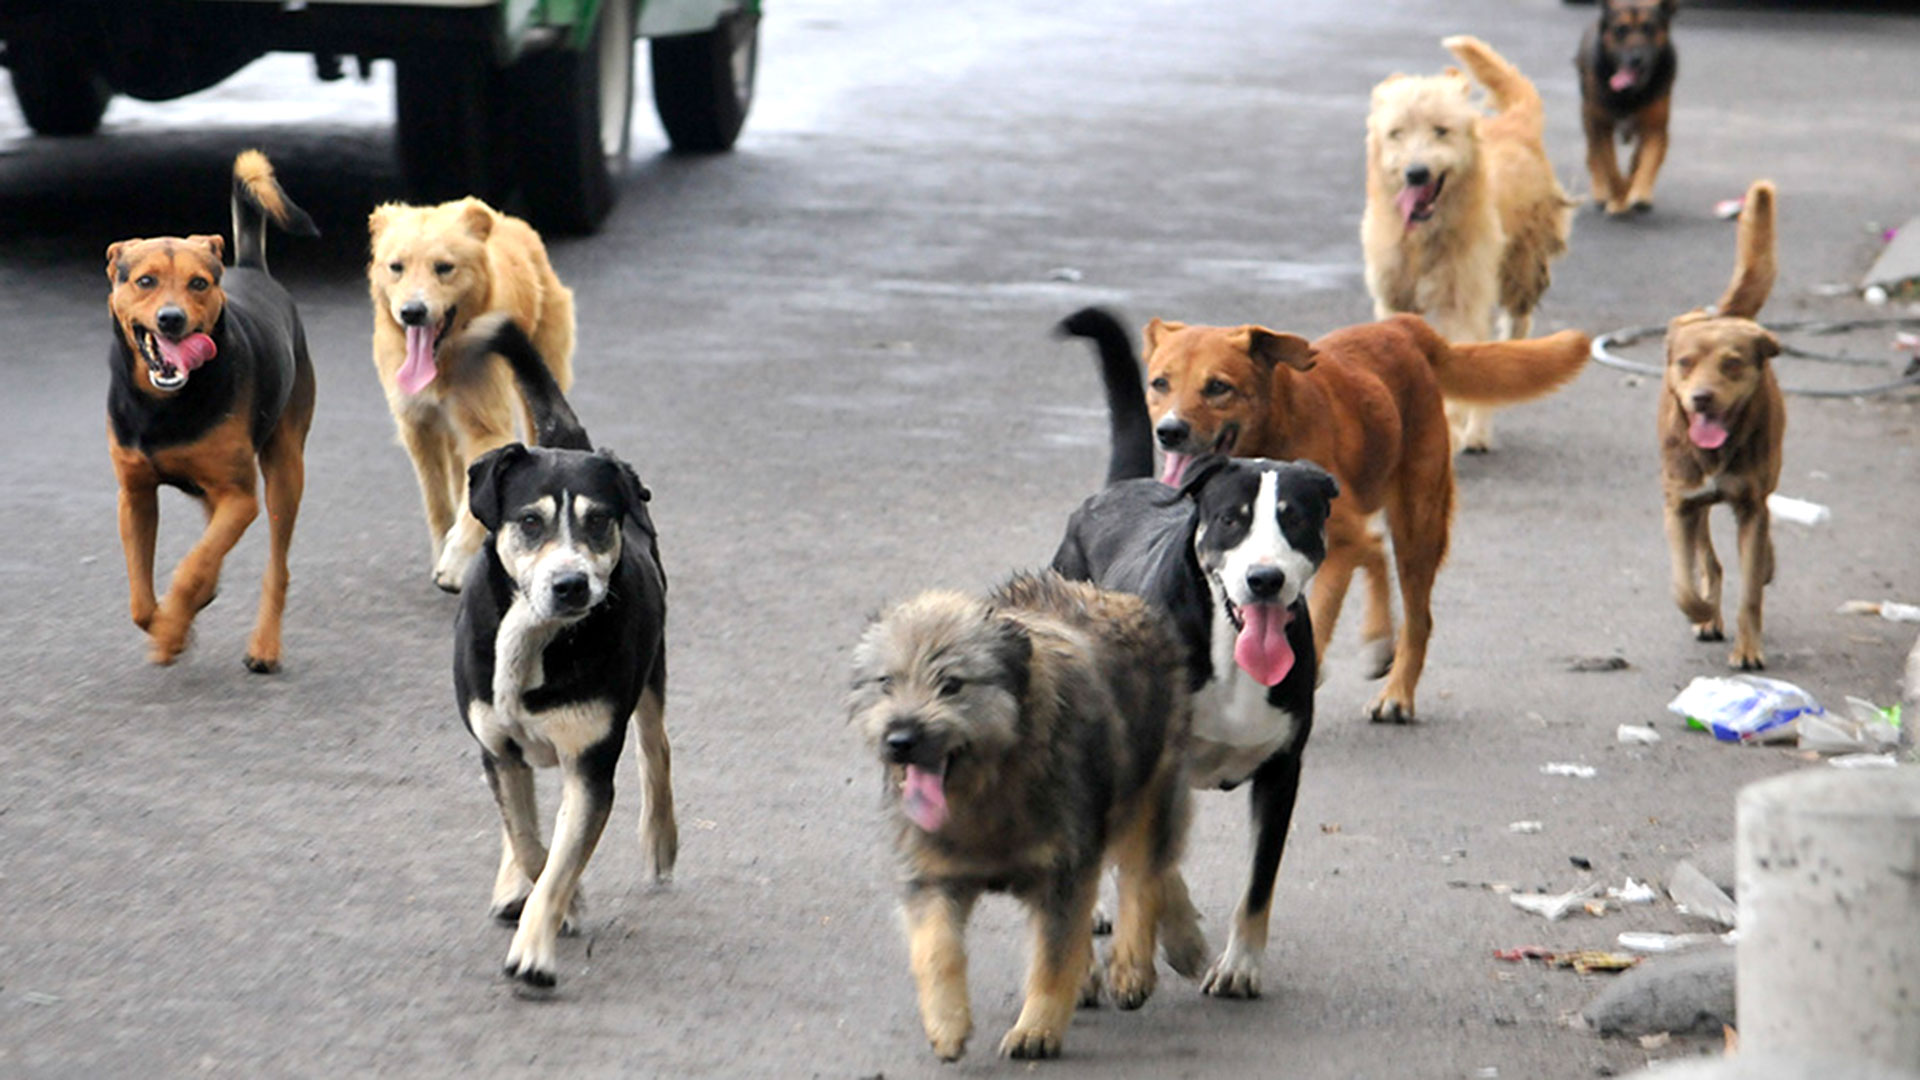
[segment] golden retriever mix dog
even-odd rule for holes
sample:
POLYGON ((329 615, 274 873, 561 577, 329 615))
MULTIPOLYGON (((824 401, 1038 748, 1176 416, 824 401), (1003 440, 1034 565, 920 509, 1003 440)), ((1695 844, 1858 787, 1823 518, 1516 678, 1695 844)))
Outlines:
MULTIPOLYGON (((1459 35, 1442 41, 1487 89, 1496 112, 1489 117, 1472 101, 1472 82, 1455 68, 1437 76, 1392 76, 1375 87, 1367 127, 1367 200, 1361 228, 1368 284, 1378 319, 1397 313, 1420 313, 1450 342, 1491 340, 1496 304, 1507 320, 1503 338, 1524 338, 1530 335, 1532 314, 1550 283, 1550 262, 1566 250, 1573 203, 1559 185, 1542 143, 1543 109, 1537 90, 1518 70, 1478 39, 1459 35)), ((1491 407, 1448 402, 1456 447, 1476 453, 1492 449, 1491 407)))
POLYGON ((1774 230, 1775 189, 1769 181, 1757 181, 1750 187, 1740 221, 1735 272, 1716 309, 1691 311, 1671 321, 1666 340, 1667 359, 1658 411, 1666 528, 1671 551, 1674 597, 1702 642, 1724 640, 1721 610, 1722 567, 1714 554, 1707 513, 1715 503, 1730 502, 1736 516, 1743 591, 1736 640, 1728 665, 1745 670, 1762 669, 1762 595, 1775 570, 1766 500, 1778 484, 1786 419, 1783 396, 1769 361, 1781 352, 1777 339, 1754 320, 1770 292, 1776 273, 1774 230))
POLYGON ((373 357, 400 439, 415 465, 432 545, 434 583, 446 591, 458 591, 470 561, 478 552, 487 533, 468 509, 467 466, 486 452, 518 440, 516 418, 531 442, 534 434, 510 370, 489 361, 463 363, 460 336, 474 319, 493 311, 506 311, 533 342, 562 390, 570 389, 575 323, 572 294, 555 275, 539 235, 525 222, 469 198, 430 207, 383 204, 369 218, 371 256, 368 271, 374 316, 373 357))

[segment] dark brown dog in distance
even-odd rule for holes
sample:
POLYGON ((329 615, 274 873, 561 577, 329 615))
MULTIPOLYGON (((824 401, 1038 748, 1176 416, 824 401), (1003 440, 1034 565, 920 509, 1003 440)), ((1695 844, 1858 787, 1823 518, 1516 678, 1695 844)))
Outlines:
POLYGON ((1167 462, 1162 480, 1177 487, 1191 459, 1207 453, 1313 462, 1334 475, 1340 490, 1325 524, 1326 555, 1311 589, 1310 608, 1317 655, 1324 656, 1354 570, 1364 570, 1370 581, 1362 638, 1374 651, 1371 675, 1391 675, 1367 711, 1374 721, 1405 723, 1415 719, 1415 695, 1432 627, 1430 594, 1448 547, 1454 490, 1449 433, 1441 396, 1474 404, 1503 405, 1540 397, 1574 378, 1588 360, 1589 338, 1576 330, 1527 340, 1451 344, 1418 316, 1400 315, 1384 321, 1341 329, 1313 341, 1257 326, 1206 327, 1152 320, 1145 329, 1148 408, 1167 462), (1398 573, 1405 625, 1395 642, 1384 545, 1372 522, 1383 514, 1398 573))
POLYGON ((1768 296, 1775 277, 1775 189, 1769 181, 1757 181, 1749 189, 1739 224, 1736 265, 1732 280, 1716 308, 1682 314, 1670 323, 1666 339, 1666 366, 1658 411, 1666 528, 1671 552, 1674 598, 1701 641, 1724 640, 1721 606, 1722 568, 1713 551, 1707 511, 1716 503, 1729 502, 1736 516, 1743 592, 1730 666, 1744 670, 1762 669, 1762 595, 1775 570, 1766 499, 1774 491, 1780 474, 1786 417, 1783 396, 1769 361, 1781 352, 1777 339, 1754 320, 1768 296))
POLYGON ((924 1029, 935 1055, 949 1062, 961 1056, 972 1029, 963 932, 976 901, 985 891, 1012 893, 1030 909, 1033 941, 1024 1007, 999 1046, 1001 1054, 1022 1059, 1056 1057, 1076 1005, 1098 996, 1091 965, 1093 909, 1103 863, 1118 865, 1119 909, 1106 983, 1116 1005, 1136 1009, 1155 988, 1155 940, 1164 939, 1170 966, 1197 976, 1207 951, 1178 863, 1190 811, 1183 769, 1189 717, 1182 644, 1165 618, 1140 598, 1049 574, 1017 577, 984 599, 951 592, 928 592, 895 608, 870 625, 854 654, 849 716, 883 766, 889 822, 901 875, 904 913, 924 1029))
POLYGON ((1612 214, 1651 209, 1655 182, 1667 151, 1671 93, 1677 72, 1677 57, 1669 32, 1677 0, 1602 0, 1598 22, 1586 30, 1576 57, 1582 96, 1582 114, 1593 199, 1612 214), (1617 163, 1615 135, 1623 135, 1634 147, 1628 177, 1622 177, 1617 163))
POLYGON ((266 271, 265 232, 267 221, 298 235, 317 235, 312 222, 282 191, 265 156, 251 149, 237 156, 233 172, 234 265, 223 265, 224 240, 216 235, 124 240, 106 249, 115 334, 109 358, 108 444, 120 488, 119 525, 128 570, 131 619, 150 636, 150 659, 168 665, 184 650, 195 614, 214 598, 222 562, 261 509, 256 490, 263 474, 271 544, 257 617, 244 662, 256 674, 279 668, 288 551, 304 486, 304 445, 314 410, 315 380, 299 316, 289 295, 266 271), (156 599, 153 573, 160 486, 176 487, 202 502, 209 519, 204 533, 176 569, 164 601, 156 599))

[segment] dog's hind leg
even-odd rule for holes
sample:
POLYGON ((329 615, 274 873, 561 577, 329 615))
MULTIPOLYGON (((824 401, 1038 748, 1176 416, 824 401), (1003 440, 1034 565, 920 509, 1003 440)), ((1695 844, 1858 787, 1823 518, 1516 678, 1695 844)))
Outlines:
POLYGON ((1328 669, 1324 660, 1356 566, 1365 559, 1365 550, 1370 538, 1377 544, 1364 519, 1355 512, 1342 510, 1336 506, 1326 522, 1326 556, 1312 583, 1309 604, 1315 635, 1316 657, 1321 660, 1320 676, 1323 680, 1328 669))
POLYGON ((261 449, 261 462, 269 524, 269 552, 264 573, 257 617, 244 661, 247 668, 258 675, 278 671, 282 652, 281 629, 290 574, 288 563, 290 545, 304 489, 304 464, 302 450, 305 434, 304 425, 283 424, 261 449))
POLYGON ((1366 608, 1362 629, 1362 643, 1366 658, 1366 676, 1371 679, 1383 678, 1391 671, 1394 652, 1394 627, 1391 603, 1392 581, 1387 563, 1385 540, 1373 521, 1368 522, 1365 532, 1365 541, 1360 550, 1359 569, 1366 581, 1366 608))
POLYGON ((625 732, 617 732, 575 757, 562 759, 562 792, 551 849, 527 899, 503 968, 506 974, 536 988, 552 987, 556 981, 557 965, 556 944, 580 880, 611 812, 614 789, 613 777, 625 732))
POLYGON ((1269 932, 1272 896, 1298 791, 1302 762, 1298 753, 1284 753, 1264 763, 1253 779, 1250 807, 1254 852, 1247 889, 1236 911, 1229 943, 1202 980, 1202 992, 1218 997, 1249 998, 1261 996, 1261 969, 1269 932))
POLYGON ((1160 790, 1145 793, 1141 807, 1113 847, 1118 868, 1118 900, 1116 921, 1106 980, 1112 1001, 1124 1011, 1141 1007, 1156 987, 1155 949, 1166 902, 1164 875, 1176 857, 1185 826, 1185 816, 1184 791, 1168 793, 1173 778, 1164 776, 1155 780, 1160 790))
POLYGON ((964 933, 977 894, 972 892, 950 893, 939 889, 923 887, 909 891, 902 910, 908 933, 911 962, 924 1030, 935 1055, 945 1062, 961 1058, 972 1030, 964 933))
POLYGON ((431 545, 432 558, 437 563, 447 536, 459 509, 455 501, 460 491, 459 470, 452 433, 435 419, 417 423, 401 420, 396 425, 400 439, 415 469, 431 545))
POLYGON ((641 752, 637 755, 644 800, 639 839, 657 882, 671 881, 677 857, 677 828, 671 779, 671 753, 664 721, 663 687, 649 686, 643 693, 634 714, 637 741, 641 752))
MULTIPOLYGON (((1098 865, 1060 871, 1054 880, 1025 898, 1029 904, 1032 952, 1021 1014, 1000 1043, 1000 1055, 1017 1059, 1039 1059, 1057 1057, 1084 983, 1085 967, 1092 957, 1091 920, 1099 876, 1098 865)), ((1124 927, 1127 916, 1123 909, 1120 918, 1124 927)))
POLYGON ((1410 723, 1415 719, 1415 689, 1423 669, 1426 652, 1432 629, 1431 592, 1447 547, 1451 499, 1450 480, 1446 494, 1438 498, 1410 477, 1390 497, 1387 512, 1401 594, 1403 624, 1388 682, 1367 710, 1373 722, 1410 723))

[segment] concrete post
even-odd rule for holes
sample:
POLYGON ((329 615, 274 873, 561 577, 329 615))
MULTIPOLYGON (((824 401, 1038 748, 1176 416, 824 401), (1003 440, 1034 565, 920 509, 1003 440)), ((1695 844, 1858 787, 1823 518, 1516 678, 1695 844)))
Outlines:
POLYGON ((1920 1069, 1920 768, 1879 770, 1812 769, 1746 786, 1738 797, 1738 1014, 1741 1052, 1877 1062, 1900 1069, 1920 1069))

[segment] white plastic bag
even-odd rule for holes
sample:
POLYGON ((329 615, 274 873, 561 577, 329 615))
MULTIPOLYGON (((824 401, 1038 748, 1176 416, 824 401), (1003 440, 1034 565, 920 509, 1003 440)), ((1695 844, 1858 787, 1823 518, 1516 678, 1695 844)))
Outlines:
POLYGON ((1689 726, 1709 731, 1719 740, 1733 742, 1763 742, 1794 738, 1798 720, 1803 716, 1825 717, 1826 711, 1812 696, 1800 688, 1782 680, 1746 674, 1722 677, 1696 677, 1667 707, 1687 719, 1689 726))

